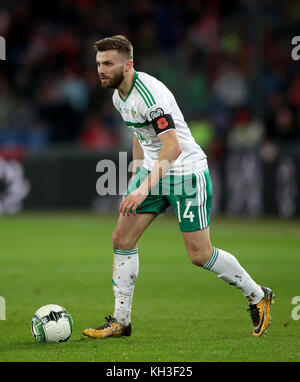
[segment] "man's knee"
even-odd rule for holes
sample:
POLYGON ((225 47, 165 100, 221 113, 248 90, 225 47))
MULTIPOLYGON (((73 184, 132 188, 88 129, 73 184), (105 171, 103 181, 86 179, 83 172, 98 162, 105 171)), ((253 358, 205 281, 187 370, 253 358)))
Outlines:
POLYGON ((112 237, 113 248, 126 249, 131 249, 135 248, 136 244, 134 240, 128 235, 121 234, 123 233, 117 229, 113 232, 112 237))
POLYGON ((193 264, 199 266, 203 267, 207 262, 211 256, 212 254, 213 249, 210 243, 205 244, 207 245, 201 246, 191 246, 187 248, 190 259, 193 264))
POLYGON ((209 258, 206 257, 198 253, 196 254, 190 255, 190 259, 191 261, 194 265, 203 267, 207 262, 209 258))

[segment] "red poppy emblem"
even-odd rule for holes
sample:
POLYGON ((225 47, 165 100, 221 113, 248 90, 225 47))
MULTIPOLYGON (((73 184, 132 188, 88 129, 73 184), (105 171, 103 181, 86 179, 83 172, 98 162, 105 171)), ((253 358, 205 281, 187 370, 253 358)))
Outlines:
POLYGON ((159 129, 165 129, 168 125, 168 123, 165 117, 162 117, 157 120, 157 125, 159 129))

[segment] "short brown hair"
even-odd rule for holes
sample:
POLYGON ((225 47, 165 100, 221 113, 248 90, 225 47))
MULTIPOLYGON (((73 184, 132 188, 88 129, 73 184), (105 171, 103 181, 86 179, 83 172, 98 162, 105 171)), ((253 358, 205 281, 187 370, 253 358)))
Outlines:
POLYGON ((100 52, 102 51, 113 50, 117 50, 117 51, 126 55, 127 59, 132 60, 133 58, 133 47, 131 43, 125 36, 121 35, 116 35, 114 36, 105 38, 98 41, 94 44, 94 46, 95 50, 100 52))

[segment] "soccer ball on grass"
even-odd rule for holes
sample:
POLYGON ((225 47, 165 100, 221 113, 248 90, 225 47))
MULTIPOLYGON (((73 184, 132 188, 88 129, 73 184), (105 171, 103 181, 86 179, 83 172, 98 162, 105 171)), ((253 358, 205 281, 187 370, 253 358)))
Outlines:
POLYGON ((72 317, 68 311, 64 308, 58 305, 52 304, 48 304, 38 309, 33 316, 31 322, 31 331, 34 337, 37 342, 63 342, 67 341, 70 337, 72 333, 73 327, 73 321, 72 317))

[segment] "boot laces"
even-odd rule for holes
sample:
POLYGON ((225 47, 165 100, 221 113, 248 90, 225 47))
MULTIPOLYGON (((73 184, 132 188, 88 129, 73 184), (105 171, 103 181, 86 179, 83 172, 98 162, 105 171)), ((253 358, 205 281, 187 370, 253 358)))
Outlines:
POLYGON ((257 326, 259 323, 260 319, 260 315, 259 308, 258 309, 257 305, 249 305, 249 309, 246 310, 251 312, 250 313, 254 326, 257 326))
POLYGON ((116 321, 114 318, 110 316, 106 316, 105 319, 107 322, 101 326, 95 329, 98 330, 104 329, 110 327, 112 323, 116 321))

